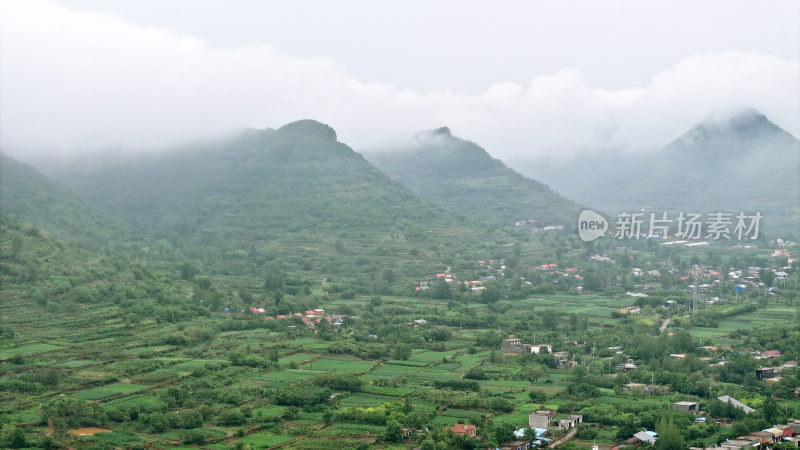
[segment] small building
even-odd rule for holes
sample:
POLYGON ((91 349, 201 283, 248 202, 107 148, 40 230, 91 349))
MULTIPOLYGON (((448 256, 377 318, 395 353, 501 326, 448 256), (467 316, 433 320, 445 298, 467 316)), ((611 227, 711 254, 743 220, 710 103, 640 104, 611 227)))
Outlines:
POLYGON ((570 430, 578 426, 582 421, 582 415, 571 414, 566 419, 560 419, 558 424, 558 428, 566 430, 570 430))
POLYGON ((772 433, 764 431, 757 431, 749 434, 749 435, 739 438, 750 439, 754 440, 758 438, 760 445, 764 445, 774 443, 772 433))
POLYGON ((556 360, 559 368, 571 368, 569 362, 570 364, 568 352, 563 351, 561 352, 555 352, 551 354, 556 360))
POLYGON ((517 440, 513 441, 507 442, 500 445, 500 450, 526 450, 531 448, 530 442, 523 440, 517 440))
POLYGON ((452 433, 458 435, 467 435, 472 438, 476 438, 477 434, 477 430, 475 425, 459 424, 455 424, 451 429, 452 433))
POLYGON ((548 353, 548 354, 552 353, 552 346, 547 344, 543 344, 545 345, 531 345, 529 346, 531 354, 532 353, 537 353, 535 354, 544 353, 548 353))
POLYGON ((636 442, 642 443, 647 442, 651 444, 655 443, 657 439, 657 433, 653 431, 642 431, 634 434, 633 437, 636 442))
POLYGON ((768 433, 772 435, 772 442, 775 443, 781 442, 781 441, 784 436, 783 435, 783 430, 777 427, 772 427, 774 428, 770 428, 763 430, 763 432, 768 433))
POLYGON ((695 414, 699 412, 699 404, 696 402, 684 401, 680 401, 672 404, 672 408, 685 413, 695 414))
POLYGON ((793 436, 794 434, 795 427, 793 425, 787 424, 779 424, 774 427, 782 431, 782 438, 789 438, 793 436))
POLYGON ((627 392, 635 393, 639 393, 647 395, 661 395, 664 391, 664 387, 657 385, 647 385, 640 383, 628 383, 623 386, 623 390, 627 392))
POLYGON ((720 448, 730 450, 751 450, 755 447, 759 447, 761 444, 760 439, 747 436, 743 436, 733 440, 729 440, 720 444, 720 448))
POLYGON ((513 337, 513 335, 507 339, 503 340, 501 346, 501 351, 505 353, 522 353, 522 340, 518 338, 513 337))
POLYGON ((756 410, 744 404, 736 399, 731 397, 727 395, 724 395, 717 398, 724 403, 729 403, 735 407, 743 410, 747 415, 754 412, 756 410))
POLYGON ((547 410, 541 409, 532 411, 529 415, 529 426, 539 428, 551 428, 553 427, 556 414, 556 411, 552 410, 547 410))
POLYGON ((623 386, 623 390, 626 392, 640 392, 646 385, 642 383, 628 383, 624 385, 623 386))

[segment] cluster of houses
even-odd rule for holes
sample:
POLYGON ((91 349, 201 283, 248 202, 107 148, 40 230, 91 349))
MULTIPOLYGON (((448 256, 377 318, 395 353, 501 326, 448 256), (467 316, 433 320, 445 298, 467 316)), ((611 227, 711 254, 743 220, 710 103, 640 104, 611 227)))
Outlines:
MULTIPOLYGON (((737 450, 768 449, 771 445, 781 442, 786 442, 800 447, 800 420, 794 419, 789 419, 786 424, 777 424, 772 427, 725 441, 714 447, 709 447, 718 450, 737 450)), ((621 443, 610 448, 616 450, 624 446, 639 446, 645 443, 654 444, 658 438, 658 434, 652 431, 644 430, 634 434, 632 437, 621 443)), ((689 401, 682 401, 671 404, 673 408, 680 411, 697 415, 701 413, 698 403, 689 401)), ((731 404, 738 408, 743 409, 747 414, 756 411, 730 396, 722 396, 717 399, 731 404)), ((699 417, 694 421, 701 422, 705 421, 705 417, 699 417)), ((699 447, 690 447, 691 450, 707 450, 699 447)))
POLYGON ((776 366, 761 366, 756 369, 756 376, 758 380, 763 380, 767 383, 776 383, 782 380, 781 374, 784 370, 795 369, 798 365, 797 361, 788 361, 783 364, 776 366))
MULTIPOLYGON (((556 411, 544 409, 533 410, 529 415, 528 427, 518 428, 514 433, 516 439, 513 441, 502 443, 499 448, 501 450, 525 450, 535 448, 542 448, 547 446, 552 442, 552 438, 545 437, 549 430, 554 429, 563 431, 568 433, 579 425, 583 420, 583 416, 574 414, 559 418, 556 411)), ((463 425, 457 425, 453 428, 461 427, 463 425)), ((597 450, 596 446, 592 449, 597 450)))
POLYGON ((523 343, 521 339, 510 335, 508 339, 503 340, 501 346, 501 351, 504 353, 521 354, 528 353, 541 354, 551 354, 556 360, 560 368, 573 368, 578 364, 574 361, 570 361, 568 353, 563 351, 553 353, 551 344, 529 344, 523 343))
POLYGON ((532 231, 561 231, 565 230, 565 225, 542 225, 538 220, 532 219, 525 219, 523 220, 515 221, 514 226, 517 228, 522 228, 529 229, 532 231))
POLYGON ((545 263, 540 265, 532 267, 524 266, 528 270, 544 271, 558 275, 560 275, 563 277, 572 276, 577 279, 582 279, 582 276, 578 274, 579 270, 573 267, 568 267, 561 270, 558 265, 554 263, 545 263))
MULTIPOLYGON (((800 447, 800 419, 789 419, 786 424, 777 424, 772 427, 745 435, 720 443, 718 447, 713 447, 714 449, 731 450, 738 450, 767 449, 772 445, 782 442, 786 442, 800 447)), ((706 450, 698 447, 690 447, 690 450, 706 450)))
POLYGON ((598 262, 615 263, 615 261, 609 257, 605 256, 606 255, 594 254, 596 255, 592 255, 589 259, 591 261, 598 262))
MULTIPOLYGON (((732 439, 722 443, 714 449, 737 450, 751 449, 755 448, 762 449, 769 448, 770 445, 781 442, 788 442, 796 446, 800 446, 800 420, 796 419, 789 419, 786 424, 777 424, 770 428, 755 432, 732 439)), ((672 408, 685 413, 695 414, 697 416, 702 414, 698 403, 689 401, 680 401, 672 404, 672 408)), ((727 395, 723 395, 716 399, 740 409, 746 414, 752 414, 755 410, 736 399, 727 395)), ((696 417, 695 422, 705 421, 705 417, 696 417)), ((704 450, 693 446, 692 449, 699 450, 704 450)))
MULTIPOLYGON (((561 414, 549 409, 537 409, 528 414, 528 428, 521 428, 515 431, 516 440, 501 444, 498 450, 524 450, 545 447, 551 443, 553 439, 545 437, 549 430, 560 430, 567 433, 568 439, 570 431, 576 429, 583 420, 583 416, 576 414, 561 414)), ((721 443, 713 449, 736 450, 768 449, 773 444, 784 442, 800 447, 800 419, 789 419, 786 424, 777 424, 769 428, 751 433, 721 443)), ((658 440, 658 435, 655 431, 641 430, 623 442, 611 447, 614 450, 630 446, 637 447, 645 443, 652 445, 658 440)), ((672 404, 673 409, 698 416, 702 414, 698 402, 680 401, 672 404)), ((453 434, 478 438, 476 425, 456 424, 450 429, 453 434)), ((720 396, 719 400, 731 404, 749 414, 755 410, 729 396, 720 396)), ((649 385, 628 384, 631 389, 649 389, 649 385)), ((705 421, 705 417, 697 417, 696 422, 705 421)), ((691 450, 707 450, 699 447, 691 447, 691 450)), ((595 445, 592 450, 598 450, 595 445)))
MULTIPOLYGON (((314 309, 301 312, 291 313, 287 315, 267 316, 264 317, 265 320, 288 319, 292 317, 296 317, 301 318, 304 324, 310 328, 315 328, 317 323, 318 325, 323 318, 329 323, 335 326, 342 326, 344 316, 333 314, 326 314, 325 310, 321 309, 314 309)), ((266 310, 263 308, 258 308, 254 307, 249 310, 254 314, 266 314, 266 310)))
MULTIPOLYGON (((474 293, 479 293, 485 289, 484 283, 495 280, 500 280, 504 279, 504 272, 506 268, 504 259, 498 260, 478 260, 477 263, 483 273, 484 274, 474 280, 464 281, 463 284, 467 289, 474 293)), ((443 273, 435 273, 432 278, 436 280, 441 280, 454 286, 460 283, 453 274, 447 272, 443 273)), ((420 281, 415 288, 415 292, 426 291, 432 288, 433 281, 420 281)))
MULTIPOLYGON (((692 414, 698 416, 702 415, 702 413, 697 402, 687 401, 680 401, 672 404, 672 408, 681 412, 692 414)), ((721 402, 729 404, 737 408, 742 410, 746 415, 757 411, 751 407, 732 397, 727 395, 724 395, 717 398, 721 402)))
POLYGON ((632 275, 638 277, 644 276, 646 274, 652 277, 660 277, 661 275, 660 271, 656 269, 652 269, 646 271, 640 268, 634 268, 630 271, 632 275))

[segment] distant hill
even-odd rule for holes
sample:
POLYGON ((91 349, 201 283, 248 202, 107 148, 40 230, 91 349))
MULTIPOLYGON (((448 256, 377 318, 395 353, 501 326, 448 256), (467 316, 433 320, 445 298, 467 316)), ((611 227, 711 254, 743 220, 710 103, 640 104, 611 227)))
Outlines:
POLYGON ((536 220, 539 226, 556 224, 571 225, 576 221, 581 207, 551 190, 548 186, 526 177, 507 167, 502 161, 492 158, 484 149, 473 143, 453 136, 447 127, 418 133, 412 141, 394 148, 378 150, 365 154, 370 161, 393 178, 403 183, 420 195, 475 220, 513 226, 517 221, 536 220))
POLYGON ((53 181, 34 168, 0 153, 0 211, 8 215, 41 227, 63 239, 88 248, 99 249, 113 245, 115 240, 120 238, 120 227, 94 208, 88 205, 63 184, 53 181))
POLYGON ((755 110, 746 110, 723 120, 713 120, 695 126, 659 150, 651 153, 626 155, 612 152, 604 152, 563 160, 516 160, 512 164, 524 173, 539 178, 580 202, 593 205, 609 213, 642 209, 659 211, 716 212, 760 211, 764 215, 763 228, 774 237, 778 234, 797 234, 800 227, 800 141, 755 110))
POLYGON ((151 257, 172 257, 161 246, 179 249, 182 257, 199 263, 209 272, 258 275, 269 269, 323 277, 338 274, 356 274, 366 279, 395 278, 385 272, 417 277, 428 275, 432 269, 442 270, 454 255, 487 246, 489 232, 418 196, 371 165, 359 154, 338 140, 334 130, 321 123, 305 119, 276 129, 250 130, 229 139, 159 155, 142 156, 113 164, 97 164, 88 169, 77 166, 54 173, 92 205, 139 231, 160 239, 158 244, 148 247, 151 257))

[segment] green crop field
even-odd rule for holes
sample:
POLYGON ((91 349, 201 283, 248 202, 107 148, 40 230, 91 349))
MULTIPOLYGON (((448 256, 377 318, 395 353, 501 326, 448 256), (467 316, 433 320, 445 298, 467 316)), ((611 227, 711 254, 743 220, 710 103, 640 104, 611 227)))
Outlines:
POLYGON ((0 360, 5 360, 17 355, 27 356, 30 355, 64 349, 65 348, 61 346, 43 343, 38 343, 36 344, 30 344, 12 348, 0 348, 0 360))
POLYGON ((249 444, 253 446, 253 448, 261 449, 268 448, 285 443, 293 439, 291 436, 277 435, 269 433, 256 433, 242 438, 236 441, 245 444, 249 444))

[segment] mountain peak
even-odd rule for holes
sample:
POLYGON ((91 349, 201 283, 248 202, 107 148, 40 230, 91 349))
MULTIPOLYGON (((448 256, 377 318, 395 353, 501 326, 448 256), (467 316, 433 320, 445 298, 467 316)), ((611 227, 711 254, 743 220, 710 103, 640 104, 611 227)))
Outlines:
POLYGON ((284 133, 297 134, 309 136, 313 136, 325 140, 337 141, 337 136, 336 131, 328 125, 311 119, 304 119, 288 123, 279 128, 278 131, 284 133))
POLYGON ((744 142, 755 142, 761 139, 783 138, 789 134, 773 123, 762 113, 752 108, 746 108, 735 112, 714 116, 692 128, 679 137, 670 145, 710 147, 735 147, 744 142))
POLYGON ((431 141, 439 143, 447 142, 455 138, 454 137, 449 127, 444 126, 438 128, 426 130, 421 131, 415 134, 415 138, 419 141, 431 141))
POLYGON ((431 130, 430 132, 435 135, 447 136, 452 137, 452 135, 451 131, 448 127, 444 126, 446 127, 442 127, 435 129, 431 130))

